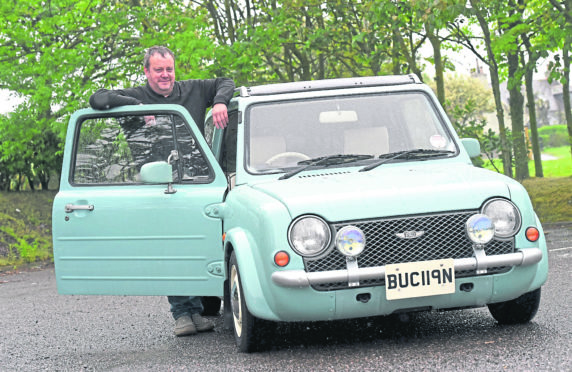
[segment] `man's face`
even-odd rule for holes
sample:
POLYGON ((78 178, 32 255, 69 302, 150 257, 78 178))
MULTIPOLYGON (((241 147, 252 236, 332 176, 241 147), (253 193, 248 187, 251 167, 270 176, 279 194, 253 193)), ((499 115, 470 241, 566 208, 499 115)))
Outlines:
POLYGON ((149 68, 144 68, 145 74, 152 90, 158 94, 167 96, 172 92, 175 80, 175 71, 173 58, 169 55, 163 56, 158 53, 154 53, 149 59, 149 68))

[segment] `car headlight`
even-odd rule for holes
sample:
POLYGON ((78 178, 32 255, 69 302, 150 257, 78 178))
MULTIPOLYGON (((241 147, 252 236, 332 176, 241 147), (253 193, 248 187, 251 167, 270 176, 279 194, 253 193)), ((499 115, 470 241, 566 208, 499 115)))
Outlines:
POLYGON ((336 235, 335 242, 337 248, 342 254, 346 256, 353 257, 358 256, 363 250, 365 246, 365 235, 362 230, 357 227, 349 225, 351 226, 346 226, 339 230, 336 235))
POLYGON ((302 216, 294 221, 289 228, 288 237, 291 247, 299 254, 306 257, 314 257, 324 252, 329 247, 331 240, 331 232, 327 223, 322 219, 316 216, 302 216))
POLYGON ((492 220, 487 216, 483 214, 476 214, 471 216, 466 223, 466 231, 469 238, 473 243, 480 245, 486 244, 492 240, 494 236, 495 232, 495 227, 492 220))
POLYGON ((487 215, 492 220, 495 227, 495 235, 500 238, 506 238, 514 236, 519 230, 521 226, 521 216, 517 207, 510 201, 503 199, 491 199, 484 204, 480 213, 487 215))

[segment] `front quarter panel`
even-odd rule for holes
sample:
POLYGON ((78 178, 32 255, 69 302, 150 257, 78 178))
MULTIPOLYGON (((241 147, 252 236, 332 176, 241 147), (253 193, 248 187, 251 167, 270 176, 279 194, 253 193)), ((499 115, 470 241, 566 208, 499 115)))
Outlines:
POLYGON ((303 268, 302 258, 292 252, 287 241, 287 232, 291 217, 286 207, 275 199, 248 186, 237 186, 229 193, 225 202, 228 212, 225 216, 224 222, 226 258, 230 256, 230 251, 234 250, 238 263, 244 292, 249 309, 252 314, 258 317, 270 320, 279 320, 272 308, 272 304, 275 294, 272 290, 271 273, 278 268, 273 262, 274 254, 281 250, 289 252, 291 260, 289 267, 303 268))
POLYGON ((522 220, 522 226, 515 238, 516 249, 523 249, 539 247, 542 251, 542 259, 538 264, 530 267, 529 270, 535 270, 534 280, 530 284, 530 290, 537 289, 546 282, 548 274, 548 253, 544 234, 542 226, 538 218, 533 209, 533 205, 525 188, 521 184, 514 180, 510 179, 507 183, 512 200, 520 209, 522 220), (526 229, 529 227, 535 227, 539 230, 540 234, 539 240, 535 242, 530 242, 526 237, 526 229))

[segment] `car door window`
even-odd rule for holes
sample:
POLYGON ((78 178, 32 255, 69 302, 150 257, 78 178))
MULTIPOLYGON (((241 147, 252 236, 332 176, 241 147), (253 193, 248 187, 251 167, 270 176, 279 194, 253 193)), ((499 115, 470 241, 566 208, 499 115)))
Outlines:
POLYGON ((229 122, 224 132, 222 154, 220 164, 223 170, 226 174, 230 174, 236 172, 237 139, 238 111, 230 111, 229 114, 229 122))
POLYGON ((84 120, 80 125, 76 142, 72 169, 71 182, 76 185, 89 184, 135 184, 140 183, 139 175, 141 167, 147 163, 159 161, 167 161, 173 150, 177 150, 179 154, 179 160, 171 159, 173 166, 173 179, 176 183, 181 179, 201 182, 212 178, 212 173, 204 156, 198 147, 186 123, 181 117, 174 115, 127 115, 118 117, 91 117, 84 120))
POLYGON ((208 162, 196 140, 193 136, 189 127, 181 117, 175 116, 174 118, 176 130, 177 145, 177 149, 179 153, 179 159, 178 163, 180 174, 182 174, 182 181, 191 181, 202 182, 212 180, 213 174, 208 162))
MULTIPOLYGON (((231 174, 236 172, 237 135, 239 116, 238 110, 229 110, 228 113, 229 123, 223 131, 222 140, 221 154, 219 158, 219 163, 226 175, 231 174)), ((209 146, 212 148, 213 144, 215 127, 214 126, 212 117, 208 117, 205 123, 205 138, 209 146)))

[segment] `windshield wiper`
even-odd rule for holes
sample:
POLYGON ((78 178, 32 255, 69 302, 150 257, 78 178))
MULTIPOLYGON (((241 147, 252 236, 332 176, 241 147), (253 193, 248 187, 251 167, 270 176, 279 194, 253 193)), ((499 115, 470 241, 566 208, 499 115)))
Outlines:
POLYGON ((333 155, 320 157, 301 161, 296 164, 301 165, 302 166, 284 174, 278 179, 287 179, 311 167, 317 166, 321 166, 336 165, 354 162, 373 158, 373 155, 365 155, 343 154, 333 155))
POLYGON ((361 172, 368 171, 373 169, 383 164, 392 160, 400 158, 405 159, 413 159, 428 158, 445 155, 454 154, 454 151, 446 150, 422 149, 415 149, 411 150, 407 150, 401 151, 385 154, 379 156, 380 161, 369 165, 359 170, 361 172))

